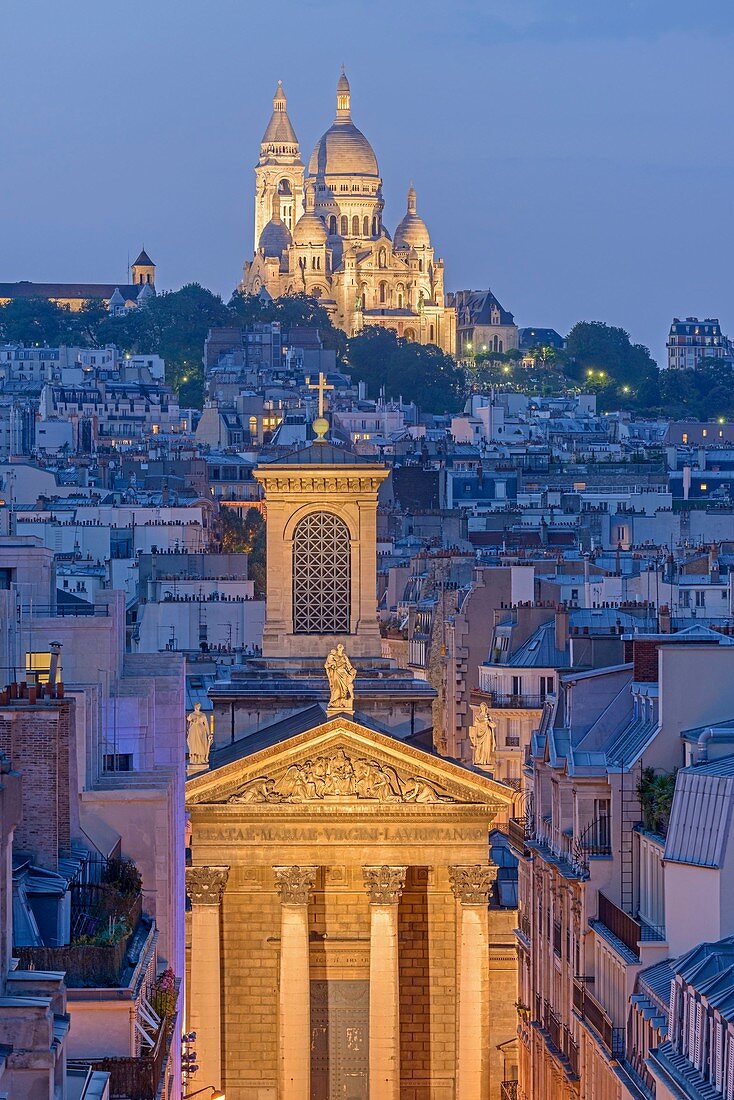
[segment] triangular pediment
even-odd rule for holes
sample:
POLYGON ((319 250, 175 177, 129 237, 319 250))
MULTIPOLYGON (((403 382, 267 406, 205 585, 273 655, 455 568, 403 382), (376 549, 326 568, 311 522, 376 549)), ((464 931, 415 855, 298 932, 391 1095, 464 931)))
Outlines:
POLYGON ((512 803, 515 791, 485 776, 340 716, 299 734, 248 754, 243 740, 243 755, 238 759, 188 780, 187 788, 188 805, 281 806, 315 803, 328 804, 408 804, 430 806, 474 804, 500 811, 512 803))

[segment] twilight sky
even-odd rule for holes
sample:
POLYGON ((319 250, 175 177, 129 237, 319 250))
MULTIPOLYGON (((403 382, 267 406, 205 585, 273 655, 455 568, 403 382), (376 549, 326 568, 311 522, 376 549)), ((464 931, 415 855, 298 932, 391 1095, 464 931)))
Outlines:
POLYGON ((407 185, 412 178, 436 248, 445 259, 447 289, 490 286, 520 325, 554 326, 564 333, 580 318, 622 324, 660 360, 672 315, 719 316, 728 334, 734 335, 733 295, 734 95, 734 4, 729 0, 414 0, 157 0, 122 6, 90 0, 3 0, 0 111, 0 280, 121 280, 142 242, 158 265, 159 287, 169 289, 194 280, 228 296, 252 247, 253 170, 277 79, 282 78, 304 159, 333 116, 336 79, 343 61, 351 82, 353 118, 375 147, 384 183, 386 224, 392 231, 403 212, 407 185))

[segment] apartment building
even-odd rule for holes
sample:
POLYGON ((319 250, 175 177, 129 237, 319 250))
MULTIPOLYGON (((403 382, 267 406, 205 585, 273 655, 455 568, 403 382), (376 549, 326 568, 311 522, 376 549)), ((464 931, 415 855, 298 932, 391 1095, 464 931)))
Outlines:
POLYGON ((656 1092, 651 1051, 664 1048, 668 1031, 666 975, 674 973, 674 958, 707 937, 713 941, 731 933, 725 867, 730 809, 723 820, 712 807, 732 804, 723 782, 732 782, 717 755, 733 749, 727 720, 734 712, 734 648, 731 637, 693 625, 673 635, 626 635, 624 661, 617 666, 560 674, 556 694, 548 701, 532 739, 525 772, 531 792, 524 819, 509 823, 510 838, 520 854, 518 939, 519 961, 519 1098, 547 1100, 578 1096, 585 1100, 650 1100, 654 1096, 709 1096, 709 1092, 656 1092), (690 765, 674 780, 674 768, 690 765))

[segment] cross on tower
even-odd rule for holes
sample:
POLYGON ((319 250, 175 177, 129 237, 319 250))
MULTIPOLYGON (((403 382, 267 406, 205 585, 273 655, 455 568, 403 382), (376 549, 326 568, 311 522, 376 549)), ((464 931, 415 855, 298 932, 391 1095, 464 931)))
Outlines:
POLYGON ((326 381, 326 376, 323 372, 319 372, 318 380, 318 384, 311 384, 309 375, 306 379, 307 389, 318 391, 318 414, 319 418, 323 418, 324 414, 324 400, 325 392, 336 388, 332 385, 328 385, 326 381))

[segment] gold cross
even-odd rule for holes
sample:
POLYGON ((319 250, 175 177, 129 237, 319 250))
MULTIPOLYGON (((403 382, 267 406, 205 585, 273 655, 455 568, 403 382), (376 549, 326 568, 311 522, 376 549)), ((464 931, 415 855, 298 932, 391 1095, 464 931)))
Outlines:
POLYGON ((325 392, 336 388, 332 385, 328 385, 326 381, 326 376, 323 372, 319 372, 319 380, 317 384, 311 384, 310 380, 310 376, 306 376, 306 384, 308 389, 318 391, 318 414, 319 418, 323 418, 324 414, 324 400, 325 392))

